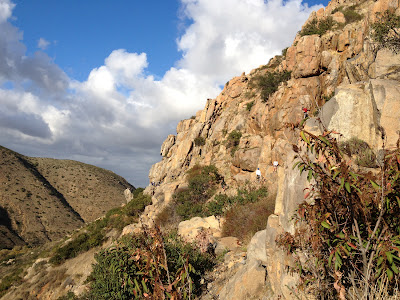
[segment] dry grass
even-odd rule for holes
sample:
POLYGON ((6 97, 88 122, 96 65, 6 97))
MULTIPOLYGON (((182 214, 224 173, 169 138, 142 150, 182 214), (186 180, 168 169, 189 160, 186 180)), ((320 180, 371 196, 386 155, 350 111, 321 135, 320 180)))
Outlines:
POLYGON ((227 212, 225 216, 225 221, 223 225, 223 236, 234 236, 247 243, 256 232, 266 228, 269 215, 274 212, 275 200, 275 196, 268 196, 256 202, 243 205, 236 204, 229 210, 227 212))

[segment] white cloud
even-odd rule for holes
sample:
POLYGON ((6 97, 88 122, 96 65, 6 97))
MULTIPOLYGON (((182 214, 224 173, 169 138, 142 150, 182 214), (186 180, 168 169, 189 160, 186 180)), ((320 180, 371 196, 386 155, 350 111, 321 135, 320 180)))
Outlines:
MULTIPOLYGON (((158 80, 145 72, 148 64, 146 53, 130 53, 123 49, 118 49, 111 52, 102 65, 92 70, 84 83, 72 80, 44 53, 40 51, 31 56, 26 56, 26 49, 22 42, 22 33, 6 21, 11 15, 13 4, 6 0, 0 0, 0 85, 5 82, 13 82, 13 89, 0 89, 0 143, 24 154, 77 159, 109 168, 131 180, 133 184, 145 185, 148 171, 151 164, 159 160, 159 148, 164 138, 175 130, 178 121, 189 117, 203 107, 207 98, 216 97, 220 86, 232 77, 266 63, 272 55, 277 54, 292 42, 295 34, 312 10, 297 0, 282 1, 244 0, 181 0, 185 21, 189 24, 176 44, 182 55, 181 59, 158 80)), ((47 41, 43 39, 37 46, 45 47, 47 41)))
POLYGON ((183 56, 179 63, 180 68, 188 69, 196 74, 209 75, 216 81, 220 82, 229 78, 234 74, 239 74, 244 71, 248 72, 253 68, 266 63, 271 56, 278 54, 284 48, 290 45, 297 31, 308 16, 313 11, 298 0, 287 1, 273 0, 265 2, 261 0, 182 0, 184 15, 193 22, 178 41, 178 47, 183 52, 183 56))
POLYGON ((47 48, 50 44, 50 42, 43 38, 40 38, 38 41, 38 45, 37 43, 38 48, 43 49, 41 50, 46 50, 47 48))
POLYGON ((8 0, 1 0, 0 3, 0 23, 7 21, 7 19, 11 17, 12 11, 12 9, 16 6, 8 0))

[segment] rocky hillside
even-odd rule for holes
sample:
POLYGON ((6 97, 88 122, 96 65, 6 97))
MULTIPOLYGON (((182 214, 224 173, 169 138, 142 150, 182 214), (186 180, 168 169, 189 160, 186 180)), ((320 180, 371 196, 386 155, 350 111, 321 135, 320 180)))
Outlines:
POLYGON ((27 157, 0 146, 0 212, 1 216, 0 233, 0 242, 1 248, 10 248, 14 246, 23 244, 36 245, 49 241, 60 239, 73 230, 82 226, 85 222, 92 221, 101 216, 111 208, 120 206, 126 202, 123 192, 127 188, 134 188, 121 177, 109 171, 89 165, 74 161, 27 157))
MULTIPOLYGON (((274 57, 268 64, 234 78, 227 83, 220 95, 214 99, 208 99, 205 108, 197 113, 194 118, 179 122, 176 135, 169 135, 161 147, 162 160, 151 168, 149 175, 150 182, 160 182, 159 186, 148 186, 146 192, 152 195, 153 204, 147 208, 142 220, 150 222, 172 201, 174 192, 186 185, 187 171, 196 165, 215 165, 229 187, 228 193, 245 184, 256 180, 256 168, 260 169, 270 191, 276 193, 275 213, 270 216, 265 235, 261 244, 266 244, 264 265, 268 274, 267 281, 274 294, 291 299, 290 291, 286 287, 295 285, 296 279, 286 273, 289 262, 283 252, 275 246, 276 234, 285 231, 293 232, 294 228, 290 220, 300 202, 304 200, 303 193, 307 180, 292 170, 294 153, 293 146, 299 143, 299 127, 304 125, 307 130, 316 133, 323 133, 324 128, 342 133, 337 139, 344 141, 356 136, 366 142, 377 154, 382 146, 382 138, 384 134, 387 148, 395 147, 400 127, 400 115, 398 95, 400 91, 399 78, 400 55, 373 29, 384 13, 400 14, 398 1, 385 0, 373 1, 354 1, 332 0, 327 7, 312 13, 290 47, 282 51, 282 55, 274 57), (307 108, 310 118, 303 124, 304 115, 303 108, 307 108), (276 173, 273 167, 273 161, 280 163, 276 173)), ((232 289, 226 289, 223 299, 246 299, 246 290, 233 294, 232 289)), ((248 274, 242 269, 232 280, 238 284, 248 274)), ((266 286, 266 282, 262 281, 259 286, 266 286)))
MULTIPOLYGON (((123 228, 122 234, 140 231, 140 223, 152 225, 157 216, 165 215, 171 211, 165 210, 174 200, 173 195, 178 191, 189 190, 187 179, 191 176, 189 170, 200 169, 197 165, 214 165, 227 186, 215 187, 220 194, 234 195, 238 189, 247 186, 266 186, 275 201, 274 211, 268 218, 268 223, 265 229, 256 233, 247 246, 241 245, 236 237, 221 237, 221 226, 224 220, 212 216, 203 219, 198 217, 179 223, 178 233, 185 238, 196 238, 203 227, 216 244, 215 251, 222 255, 227 251, 223 262, 205 279, 206 287, 200 299, 295 299, 293 293, 299 278, 288 271, 293 262, 275 242, 277 235, 284 232, 293 233, 295 229, 292 219, 300 202, 304 202, 304 189, 309 186, 306 174, 300 175, 298 170, 293 170, 295 151, 301 143, 300 127, 319 135, 329 129, 343 134, 336 137, 341 142, 356 137, 365 141, 378 156, 382 147, 382 136, 388 149, 395 147, 400 127, 400 102, 397 97, 400 87, 400 54, 396 54, 400 43, 390 45, 390 39, 375 27, 384 13, 389 12, 398 16, 400 12, 398 1, 386 0, 349 1, 332 0, 327 7, 311 14, 306 23, 296 36, 293 44, 266 64, 232 79, 215 99, 208 99, 204 109, 196 113, 195 117, 179 122, 176 135, 169 135, 161 147, 162 160, 151 168, 149 175, 150 184, 144 192, 151 197, 152 204, 146 207, 139 221, 123 228), (256 181, 256 168, 261 170, 263 182, 256 181), (309 118, 304 118, 303 108, 307 108, 309 118), (273 162, 278 162, 278 167, 274 169, 273 162)), ((49 285, 41 281, 35 270, 35 265, 42 265, 50 270, 47 261, 37 260, 22 281, 33 294, 40 298, 56 299, 69 291, 81 296, 85 288, 83 280, 90 272, 94 251, 63 262, 66 276, 57 279, 58 293, 50 293, 49 285)), ((42 160, 30 160, 29 168, 41 173, 51 186, 57 188, 74 211, 79 212, 70 197, 83 186, 96 189, 92 182, 87 182, 83 185, 70 179, 82 171, 66 171, 70 176, 63 187, 57 183, 66 175, 56 168, 50 168, 42 160)), ((1 225, 7 228, 19 228, 13 218, 1 225)), ((19 294, 18 287, 14 287, 4 298, 19 294)), ((79 211, 81 218, 89 218, 84 212, 79 211)), ((6 213, 10 215, 8 207, 4 207, 6 213)), ((85 192, 86 197, 92 194, 85 192)))

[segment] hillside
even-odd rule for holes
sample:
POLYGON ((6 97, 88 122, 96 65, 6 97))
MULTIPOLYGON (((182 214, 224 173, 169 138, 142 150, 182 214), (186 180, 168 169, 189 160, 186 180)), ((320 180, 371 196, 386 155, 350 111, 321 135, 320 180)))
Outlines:
POLYGON ((0 230, 1 237, 0 248, 9 248, 13 246, 22 244, 37 245, 49 241, 60 239, 73 230, 82 226, 84 222, 91 221, 101 216, 109 209, 117 207, 126 202, 123 193, 127 187, 134 188, 122 178, 111 172, 100 168, 73 161, 60 160, 41 158, 29 158, 1 146, 0 151, 1 162, 0 167, 0 203, 2 219, 0 230), (100 192, 98 187, 102 187, 100 192))
MULTIPOLYGON (((157 251, 149 252, 181 238, 220 258, 218 266, 199 281, 198 299, 332 299, 323 295, 324 291, 334 299, 370 299, 368 281, 366 297, 354 297, 355 290, 359 288, 363 273, 354 269, 354 261, 360 266, 360 252, 368 253, 369 249, 359 235, 355 234, 356 226, 343 228, 361 215, 373 215, 392 205, 395 224, 388 224, 380 229, 381 236, 397 225, 400 208, 400 154, 392 157, 395 168, 390 171, 397 176, 386 188, 393 190, 392 198, 385 203, 373 201, 359 204, 358 213, 342 222, 341 216, 351 211, 346 201, 362 199, 360 187, 371 200, 382 190, 375 176, 384 169, 377 163, 386 151, 395 150, 400 130, 400 38, 392 28, 400 28, 400 11, 398 1, 352 1, 332 0, 327 7, 312 13, 289 47, 266 64, 230 80, 216 99, 207 99, 204 109, 191 118, 178 123, 176 133, 168 136, 160 148, 161 161, 152 166, 149 175, 151 183, 139 197, 135 214, 128 213, 130 203, 122 209, 109 212, 105 218, 93 223, 92 230, 108 237, 107 244, 86 229, 79 235, 99 248, 110 248, 95 258, 93 249, 70 258, 68 251, 79 245, 79 236, 59 245, 55 252, 64 254, 61 266, 51 265, 55 253, 37 259, 22 283, 39 298, 54 299, 69 292, 85 299, 86 293, 96 291, 99 298, 117 295, 131 298, 142 288, 132 282, 150 282, 152 278, 140 279, 145 272, 133 273, 144 258, 147 267, 154 263, 157 251), (279 236, 293 237, 302 225, 299 207, 301 203, 314 214, 308 217, 316 224, 313 231, 300 231, 304 247, 325 248, 327 255, 320 261, 314 259, 313 252, 300 252, 297 260, 278 244, 279 236), (313 169, 317 165, 329 170, 327 177, 333 178, 333 183, 325 189, 337 203, 325 208, 321 194, 307 192, 319 188, 313 169), (156 245, 131 242, 156 223, 166 231, 172 228, 173 236, 164 240, 155 234, 143 241, 154 240, 156 245), (365 160, 344 148, 329 152, 333 145, 342 145, 355 140, 372 154, 365 160), (51 270, 64 270, 66 275, 58 277, 57 282, 40 282, 36 266, 51 270), (313 270, 318 276, 330 279, 322 294, 316 285, 307 291, 299 283, 312 283, 315 278, 311 277, 313 270), (332 237, 332 243, 313 244, 307 237, 312 234, 332 237), (294 166, 301 155, 308 158, 300 168, 309 167, 303 174, 294 166), (318 155, 312 154, 311 136, 320 142, 318 155), (304 261, 310 262, 310 269, 300 271, 304 277, 295 272, 304 261), (345 259, 353 269, 339 269, 345 259), (89 277, 94 259, 99 260, 96 269, 89 277), (353 274, 357 275, 354 285, 348 277, 353 274), (391 16, 391 22, 385 22, 382 16, 391 16), (388 24, 395 26, 388 30, 380 30, 388 24), (256 171, 259 167, 262 178, 257 178, 256 171), (332 152, 343 160, 334 160, 332 152), (145 209, 140 218, 135 215, 145 209), (50 285, 58 286, 56 292, 50 285), (336 174, 336 169, 345 170, 336 174)), ((388 237, 381 245, 378 238, 374 249, 380 249, 382 260, 376 259, 378 251, 370 251, 372 268, 368 269, 372 284, 377 283, 373 270, 385 264, 387 277, 382 277, 390 294, 397 292, 387 280, 399 275, 400 259, 397 248, 388 237)), ((57 186, 56 179, 66 175, 36 159, 37 168, 57 186)), ((82 185, 72 182, 63 189, 65 199, 84 186, 94 188, 92 181, 82 185)), ((170 277, 160 275, 159 281, 146 291, 162 286, 161 294, 172 288, 170 277)), ((22 295, 23 290, 10 285, 7 296, 22 295)), ((182 269, 184 276, 174 282, 183 284, 190 272, 182 269)), ((372 235, 366 223, 361 229, 367 238, 372 235)), ((77 167, 69 179, 84 172, 77 167)), ((161 248, 159 257, 166 259, 166 250, 161 248)), ((297 246, 292 239, 286 244, 297 246)), ((400 235, 394 239, 400 246, 400 235)), ((175 257, 186 257, 181 251, 175 257)), ((161 265, 165 268, 169 265, 164 261, 161 265)))

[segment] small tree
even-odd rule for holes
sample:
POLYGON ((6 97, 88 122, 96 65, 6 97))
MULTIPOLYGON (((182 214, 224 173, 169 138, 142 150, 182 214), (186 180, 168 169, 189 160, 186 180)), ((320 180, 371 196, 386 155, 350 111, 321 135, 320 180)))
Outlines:
POLYGON ((378 20, 370 27, 373 29, 372 36, 373 40, 377 43, 378 49, 383 48, 387 48, 397 54, 400 50, 400 33, 398 29, 400 26, 400 17, 396 15, 393 10, 388 10, 381 13, 377 13, 378 20))
POLYGON ((333 298, 348 299, 375 299, 374 287, 384 288, 387 294, 393 293, 393 285, 388 284, 382 286, 386 279, 390 284, 399 276, 400 252, 400 150, 387 151, 383 165, 378 172, 356 173, 350 162, 345 159, 335 138, 329 133, 317 136, 302 130, 301 137, 306 147, 306 151, 293 147, 298 153, 298 160, 295 165, 301 173, 306 172, 311 188, 306 190, 305 201, 299 205, 295 219, 297 223, 297 229, 294 235, 286 233, 277 237, 277 243, 283 247, 294 257, 301 280, 300 284, 319 299, 333 298))

